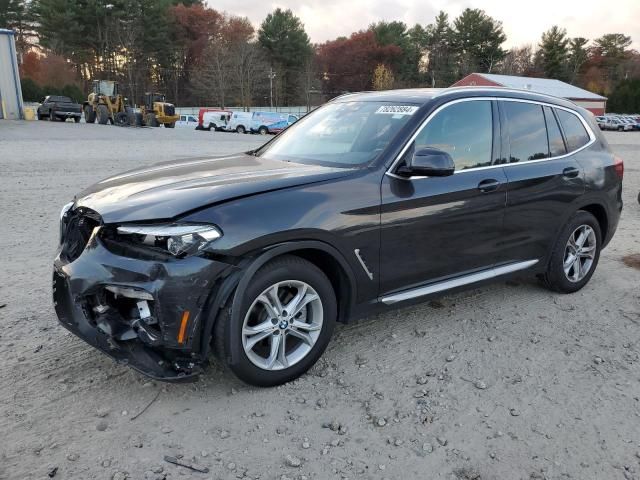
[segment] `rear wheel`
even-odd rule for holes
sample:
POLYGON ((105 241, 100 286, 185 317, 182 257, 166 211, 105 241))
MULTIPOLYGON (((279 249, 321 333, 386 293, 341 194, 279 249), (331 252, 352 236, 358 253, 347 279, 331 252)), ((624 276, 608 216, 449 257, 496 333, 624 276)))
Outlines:
POLYGON ((85 104, 84 108, 84 112, 85 122, 88 123, 94 123, 96 119, 96 113, 94 109, 90 106, 85 104))
POLYGON ((248 383, 259 386, 275 386, 295 379, 311 368, 323 353, 331 337, 335 324, 337 313, 336 298, 331 284, 323 272, 310 262, 294 256, 286 256, 275 259, 263 266, 255 275, 245 293, 240 312, 234 319, 228 306, 222 311, 216 322, 214 337, 216 354, 239 378, 248 383), (230 350, 239 353, 232 363, 228 361, 230 350))
POLYGON ((265 135, 269 133, 267 127, 265 126, 261 126, 258 130, 259 134, 261 135, 265 135))
POLYGON ((236 131, 237 133, 241 133, 242 134, 246 133, 246 130, 244 126, 240 125, 238 127, 237 125, 236 131))
POLYGON ((547 271, 543 276, 543 280, 546 286, 552 290, 562 293, 572 293, 578 291, 588 283, 596 268, 599 258, 602 242, 600 226, 596 218, 590 213, 583 211, 578 211, 567 223, 556 240, 547 271))
POLYGON ((101 104, 97 106, 97 119, 98 123, 102 125, 106 125, 109 121, 109 112, 107 106, 101 104))

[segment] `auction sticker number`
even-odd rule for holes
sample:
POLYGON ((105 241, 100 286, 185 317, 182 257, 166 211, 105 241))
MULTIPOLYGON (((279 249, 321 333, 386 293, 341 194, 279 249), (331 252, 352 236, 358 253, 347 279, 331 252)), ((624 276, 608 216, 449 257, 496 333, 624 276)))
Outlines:
POLYGON ((387 105, 379 107, 375 113, 378 114, 404 115, 412 115, 418 110, 417 106, 388 105, 387 105))

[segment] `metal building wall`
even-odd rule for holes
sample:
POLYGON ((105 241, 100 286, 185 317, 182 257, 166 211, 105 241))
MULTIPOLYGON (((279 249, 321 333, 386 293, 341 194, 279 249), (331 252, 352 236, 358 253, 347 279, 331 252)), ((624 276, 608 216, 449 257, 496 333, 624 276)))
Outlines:
POLYGON ((14 33, 13 31, 9 30, 0 29, 0 119, 23 119, 23 103, 20 80, 17 62, 14 33))

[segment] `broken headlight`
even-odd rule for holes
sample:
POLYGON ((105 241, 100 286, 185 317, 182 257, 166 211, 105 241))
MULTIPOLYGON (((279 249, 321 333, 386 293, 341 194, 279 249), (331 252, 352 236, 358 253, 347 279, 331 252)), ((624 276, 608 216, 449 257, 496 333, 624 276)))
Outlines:
POLYGON ((222 232, 213 225, 201 224, 160 224, 158 225, 122 225, 117 228, 118 234, 128 236, 130 240, 145 245, 162 249, 175 256, 180 256, 197 253, 203 249, 206 245, 222 236, 222 232))

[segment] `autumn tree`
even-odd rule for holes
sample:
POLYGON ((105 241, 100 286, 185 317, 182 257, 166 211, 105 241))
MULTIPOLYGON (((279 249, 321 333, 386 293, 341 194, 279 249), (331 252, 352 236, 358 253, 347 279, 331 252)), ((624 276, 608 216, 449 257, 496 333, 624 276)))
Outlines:
POLYGON ((378 64, 373 73, 372 85, 374 90, 380 91, 383 90, 388 90, 393 88, 394 81, 394 77, 393 73, 390 68, 382 64, 378 64))
POLYGON ((365 90, 371 88, 372 73, 378 64, 393 65, 402 52, 398 46, 394 45, 383 46, 378 43, 373 32, 369 30, 354 33, 348 38, 339 38, 335 40, 326 42, 318 47, 318 65, 324 92, 330 95, 336 95, 344 92, 365 90))

